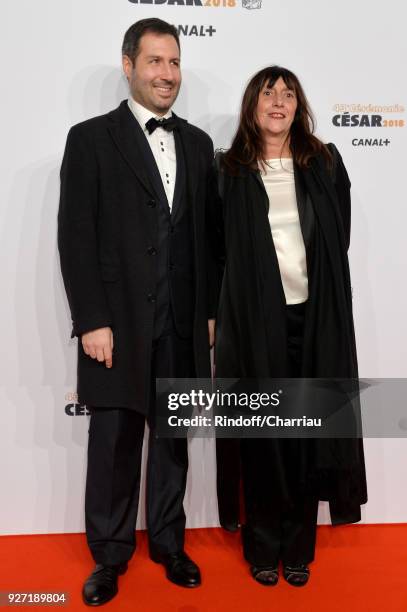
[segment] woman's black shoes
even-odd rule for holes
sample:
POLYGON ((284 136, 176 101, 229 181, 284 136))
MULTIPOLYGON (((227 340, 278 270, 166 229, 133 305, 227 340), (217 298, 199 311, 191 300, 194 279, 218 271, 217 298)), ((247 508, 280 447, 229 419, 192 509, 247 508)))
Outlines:
MULTIPOLYGON (((304 585, 309 581, 310 571, 307 565, 303 564, 304 565, 294 566, 283 565, 283 574, 285 579, 290 585, 299 587, 304 585)), ((250 566, 251 573, 254 579, 261 584, 267 586, 273 586, 277 584, 279 577, 278 568, 271 566, 250 566)))
POLYGON ((277 567, 263 566, 251 566, 251 573, 254 579, 261 584, 267 586, 273 586, 277 584, 279 576, 277 567))
POLYGON ((283 574, 285 579, 290 585, 295 586, 304 586, 308 582, 310 574, 309 568, 305 565, 293 566, 284 565, 283 574))

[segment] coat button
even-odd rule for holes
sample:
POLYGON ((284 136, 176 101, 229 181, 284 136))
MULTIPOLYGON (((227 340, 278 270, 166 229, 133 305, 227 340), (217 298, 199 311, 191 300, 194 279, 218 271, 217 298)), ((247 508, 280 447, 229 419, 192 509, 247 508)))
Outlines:
POLYGON ((152 256, 157 254, 157 253, 156 249, 152 246, 151 246, 147 249, 147 253, 152 256))
POLYGON ((169 231, 170 233, 174 233, 174 226, 170 226, 169 231))
POLYGON ((169 270, 172 271, 175 269, 175 265, 172 263, 170 263, 169 266, 169 270))
POLYGON ((156 295, 151 293, 147 295, 148 302, 153 303, 156 301, 156 295))
POLYGON ((149 200, 147 203, 148 206, 154 208, 156 205, 156 201, 152 199, 153 200, 149 200))

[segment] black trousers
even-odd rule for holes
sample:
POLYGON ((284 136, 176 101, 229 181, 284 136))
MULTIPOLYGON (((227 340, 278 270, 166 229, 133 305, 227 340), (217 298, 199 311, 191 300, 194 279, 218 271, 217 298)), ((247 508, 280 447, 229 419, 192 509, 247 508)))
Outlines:
MULTIPOLYGON (((92 407, 91 412, 88 451, 88 462, 85 501, 86 535, 89 547, 96 563, 108 565, 118 564, 130 560, 136 546, 135 529, 139 499, 142 450, 145 424, 145 416, 133 410, 116 408, 112 409, 92 407)), ((185 516, 183 505, 188 465, 187 439, 170 439, 156 438, 154 428, 155 378, 194 377, 192 342, 179 337, 170 324, 163 334, 153 345, 152 370, 152 398, 149 421, 150 431, 147 468, 146 508, 150 555, 179 552, 184 546, 185 516)))
POLYGON ((279 484, 274 478, 275 461, 273 456, 275 449, 270 449, 271 445, 278 444, 278 454, 286 472, 295 472, 299 454, 297 440, 291 439, 270 440, 242 440, 242 471, 246 518, 245 523, 242 527, 242 535, 244 556, 251 565, 260 566, 277 566, 280 559, 285 565, 294 566, 310 563, 314 558, 315 550, 318 501, 315 497, 296 491, 291 492, 290 504, 282 500, 279 484), (256 447, 252 442, 257 442, 256 447))
MULTIPOLYGON (((246 439, 239 441, 217 439, 218 486, 218 496, 221 488, 220 507, 220 523, 236 520, 238 509, 238 503, 240 468, 243 484, 245 515, 245 523, 242 528, 243 549, 246 560, 253 565, 264 565, 275 566, 280 559, 287 565, 307 564, 314 559, 318 500, 314 497, 296 489, 296 478, 301 451, 299 439, 246 439), (286 490, 282 491, 281 471, 284 473, 284 480, 290 488, 290 503, 287 502, 286 490), (226 491, 230 497, 225 496, 226 491)), ((306 304, 287 306, 287 335, 289 362, 288 377, 301 377, 302 343, 306 304)))

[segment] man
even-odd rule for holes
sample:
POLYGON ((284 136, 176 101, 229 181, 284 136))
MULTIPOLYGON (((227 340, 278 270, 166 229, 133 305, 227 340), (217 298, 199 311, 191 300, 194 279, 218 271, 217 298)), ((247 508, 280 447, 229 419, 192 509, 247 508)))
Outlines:
MULTIPOLYGON (((122 65, 129 84, 130 97, 114 111, 74 126, 69 132, 61 172, 61 193, 58 237, 62 271, 73 321, 73 335, 78 336, 78 392, 80 401, 91 409, 85 506, 87 540, 97 566, 83 587, 83 598, 87 605, 101 605, 117 594, 118 575, 124 573, 135 548, 135 527, 139 493, 142 444, 146 417, 150 426, 147 474, 147 524, 151 559, 164 565, 168 579, 179 585, 193 588, 201 583, 199 568, 184 552, 185 515, 183 507, 188 461, 186 439, 157 439, 154 430, 155 377, 210 377, 207 278, 205 263, 205 201, 207 197, 207 180, 213 157, 213 145, 208 135, 171 112, 181 84, 179 35, 174 27, 159 19, 144 19, 131 26, 124 36, 122 65)), ((213 334, 213 320, 209 328, 213 334)))

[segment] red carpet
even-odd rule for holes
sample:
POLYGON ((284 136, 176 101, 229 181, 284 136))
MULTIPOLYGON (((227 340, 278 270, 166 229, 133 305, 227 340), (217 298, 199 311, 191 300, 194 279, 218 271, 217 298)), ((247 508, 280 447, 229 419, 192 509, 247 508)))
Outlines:
MULTIPOLYGON (((278 612, 340 612, 407 612, 407 525, 389 525, 352 526, 335 528, 322 526, 318 529, 316 561, 311 565, 311 579, 306 587, 297 589, 288 585, 281 577, 277 587, 264 587, 256 583, 248 574, 248 567, 242 558, 238 534, 230 535, 219 529, 188 530, 186 549, 202 569, 203 584, 199 589, 188 590, 173 585, 165 579, 163 568, 148 559, 145 533, 138 532, 138 549, 129 566, 128 572, 121 578, 119 596, 101 608, 107 611, 176 612, 265 612, 272 609, 278 612)), ((38 606, 30 609, 86 610, 80 595, 82 583, 93 566, 83 534, 73 535, 9 536, 0 538, 0 591, 69 592, 70 600, 67 606, 46 607, 38 606)))

